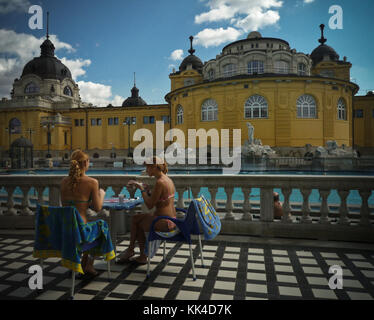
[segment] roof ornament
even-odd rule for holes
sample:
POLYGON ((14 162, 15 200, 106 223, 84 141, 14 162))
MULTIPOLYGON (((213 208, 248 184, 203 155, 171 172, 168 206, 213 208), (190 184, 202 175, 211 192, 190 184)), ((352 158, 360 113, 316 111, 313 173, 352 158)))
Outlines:
POLYGON ((324 42, 325 44, 327 40, 328 39, 324 38, 324 31, 325 25, 323 24, 320 25, 321 33, 321 39, 320 37, 319 41, 323 46, 324 44, 324 42))
POLYGON ((192 54, 196 51, 193 49, 193 38, 195 37, 191 36, 189 37, 191 45, 190 50, 187 51, 191 54, 189 55, 194 55, 192 54))
POLYGON ((47 21, 46 36, 48 40, 49 38, 49 12, 47 12, 47 21))
POLYGON ((136 87, 136 74, 134 71, 134 87, 136 87))

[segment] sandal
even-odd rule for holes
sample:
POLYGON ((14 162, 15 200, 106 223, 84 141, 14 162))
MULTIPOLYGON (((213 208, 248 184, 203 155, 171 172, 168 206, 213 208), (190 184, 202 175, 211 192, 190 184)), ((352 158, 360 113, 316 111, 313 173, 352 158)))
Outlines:
POLYGON ((126 249, 124 252, 122 257, 115 262, 118 264, 123 264, 131 262, 130 258, 134 256, 135 254, 135 252, 131 253, 133 254, 127 255, 125 254, 127 254, 129 249, 126 249))

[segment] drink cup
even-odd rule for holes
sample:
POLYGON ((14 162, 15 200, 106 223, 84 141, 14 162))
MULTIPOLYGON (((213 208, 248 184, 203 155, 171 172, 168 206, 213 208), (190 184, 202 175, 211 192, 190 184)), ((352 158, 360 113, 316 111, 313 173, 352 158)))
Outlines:
POLYGON ((124 196, 125 195, 121 194, 119 196, 119 203, 123 203, 124 201, 124 196))

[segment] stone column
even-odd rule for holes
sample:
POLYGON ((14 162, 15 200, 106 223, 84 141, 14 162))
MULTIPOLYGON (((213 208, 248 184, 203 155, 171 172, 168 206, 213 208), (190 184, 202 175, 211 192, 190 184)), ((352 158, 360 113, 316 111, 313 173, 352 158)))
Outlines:
POLYGON ((225 192, 227 196, 226 210, 226 214, 224 218, 226 220, 234 220, 233 207, 232 200, 233 188, 231 187, 224 187, 225 192))
POLYGON ((320 211, 321 215, 320 220, 320 224, 326 224, 326 225, 330 224, 329 218, 328 217, 329 213, 328 202, 327 204, 327 199, 331 191, 329 190, 319 190, 319 192, 322 198, 322 201, 320 211))
POLYGON ((304 223, 312 223, 312 220, 310 216, 309 195, 310 196, 312 190, 310 189, 300 189, 300 191, 303 197, 302 212, 302 217, 301 222, 304 223))
POLYGON ((346 200, 349 194, 349 191, 345 190, 338 190, 338 193, 341 199, 341 205, 339 209, 340 218, 338 223, 342 225, 349 225, 350 223, 350 221, 348 217, 348 210, 346 200))
POLYGON ((15 188, 14 186, 5 186, 5 188, 8 194, 7 205, 8 210, 3 214, 6 215, 10 216, 14 215, 17 215, 17 211, 14 207, 14 200, 13 195, 15 188))
POLYGON ((284 202, 282 207, 283 211, 282 222, 285 223, 292 223, 292 219, 290 218, 290 214, 291 210, 289 201, 291 193, 292 193, 292 189, 288 188, 282 188, 282 193, 284 197, 284 202))
POLYGON ((29 196, 28 191, 29 193, 30 187, 28 186, 22 186, 21 189, 23 193, 22 207, 21 214, 22 215, 29 216, 27 215, 31 215, 34 213, 30 210, 29 205, 30 207, 29 200, 29 196))
POLYGON ((249 221, 253 220, 252 219, 252 217, 250 213, 251 207, 251 205, 249 199, 251 191, 251 188, 246 187, 242 187, 242 191, 244 196, 243 209, 243 215, 242 220, 249 221))
POLYGON ((211 195, 211 203, 214 209, 217 211, 217 206, 216 195, 218 191, 218 188, 216 187, 209 187, 209 191, 211 195))
POLYGON ((370 213, 368 203, 368 199, 371 195, 371 191, 369 190, 360 190, 359 193, 362 199, 362 203, 361 210, 360 215, 361 213, 360 225, 363 226, 369 226, 371 225, 370 218, 370 213))
POLYGON ((274 220, 274 207, 273 194, 273 190, 270 188, 261 188, 260 191, 260 220, 264 222, 273 222, 274 220))

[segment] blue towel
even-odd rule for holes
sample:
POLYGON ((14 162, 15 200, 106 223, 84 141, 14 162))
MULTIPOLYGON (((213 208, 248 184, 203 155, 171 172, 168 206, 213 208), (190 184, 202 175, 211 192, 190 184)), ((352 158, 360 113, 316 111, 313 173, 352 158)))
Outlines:
POLYGON ((195 208, 197 209, 197 215, 200 221, 200 225, 203 231, 205 240, 210 240, 216 237, 219 233, 221 229, 221 224, 220 219, 216 211, 211 204, 209 200, 208 200, 202 195, 200 198, 193 200, 195 204, 195 208))
POLYGON ((89 244, 95 241, 96 246, 87 250, 92 256, 103 256, 106 261, 113 259, 115 255, 107 223, 103 220, 99 220, 92 222, 84 223, 79 213, 75 207, 51 207, 38 205, 35 224, 35 239, 33 257, 38 258, 61 257, 61 264, 65 267, 77 272, 84 273, 81 264, 81 252, 90 247, 89 244))

